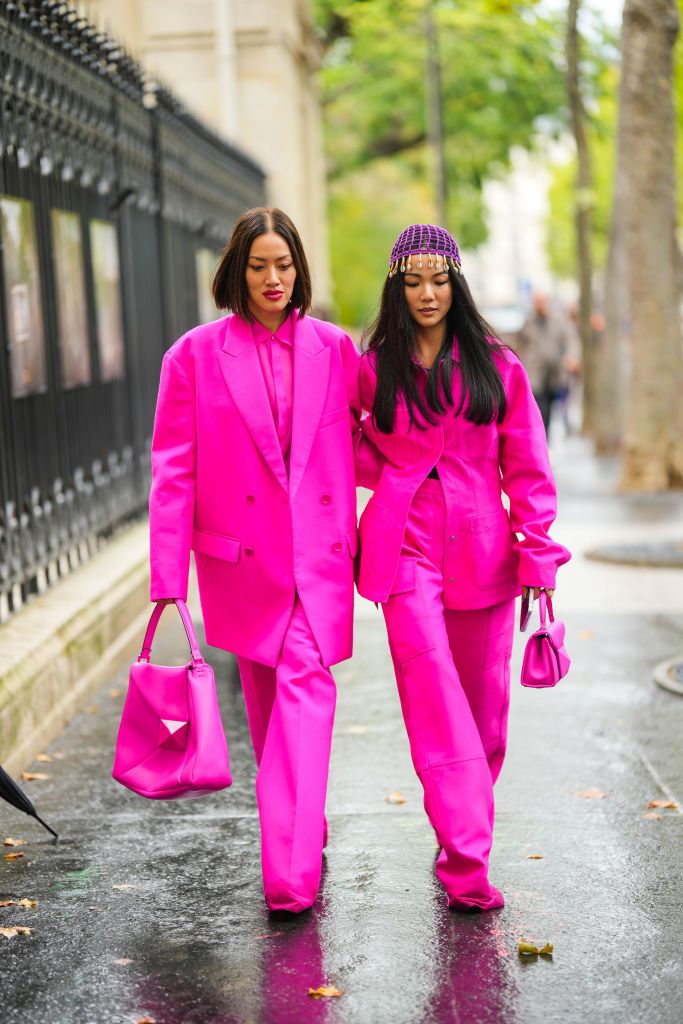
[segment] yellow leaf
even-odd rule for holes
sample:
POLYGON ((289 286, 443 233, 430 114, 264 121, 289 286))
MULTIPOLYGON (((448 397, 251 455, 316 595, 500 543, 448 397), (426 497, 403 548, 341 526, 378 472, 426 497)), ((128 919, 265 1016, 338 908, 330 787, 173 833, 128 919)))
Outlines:
POLYGON ((109 697, 114 699, 121 696, 121 690, 118 688, 113 688, 108 691, 109 697))
POLYGON ((575 792, 574 795, 578 797, 589 799, 602 799, 606 798, 607 794, 603 792, 596 788, 593 788, 588 790, 575 792))
POLYGON ((6 837, 4 841, 3 845, 8 846, 16 846, 25 845, 28 841, 22 838, 18 838, 6 837))
POLYGON ((529 855, 528 854, 527 859, 536 860, 544 859, 544 855, 529 855))
POLYGON ((9 939, 21 934, 30 935, 32 930, 23 926, 12 926, 14 927, 0 928, 0 934, 9 939))
POLYGON ((648 809, 652 808, 671 809, 678 809, 678 804, 673 801, 668 801, 659 799, 655 799, 650 801, 647 805, 648 809))
POLYGON ((23 898, 18 901, 18 905, 20 905, 24 907, 34 909, 37 905, 37 900, 27 898, 23 898))
POLYGON ((593 637, 594 633, 592 629, 583 629, 578 632, 579 639, 589 639, 593 637))
POLYGON ((40 762, 48 763, 53 761, 53 759, 50 755, 43 753, 37 754, 36 760, 40 762))
POLYGON ((115 890, 123 890, 127 891, 135 889, 135 885, 131 884, 115 884, 111 886, 115 890))
POLYGON ((7 899, 5 900, 0 900, 0 908, 12 905, 16 905, 16 901, 12 899, 7 899))
POLYGON ((99 708, 95 705, 91 705, 85 709, 87 714, 93 714, 97 713, 98 709, 99 708))
POLYGON ((552 956, 553 950, 553 944, 548 942, 542 945, 538 945, 530 942, 524 939, 520 939, 518 943, 518 955, 522 956, 533 955, 552 956))
POLYGON ((308 989, 308 995, 313 998, 333 998, 340 997, 343 993, 343 991, 333 986, 320 986, 322 987, 308 989))
POLYGON ((156 1019, 150 1016, 146 1016, 138 1019, 134 1024, 156 1024, 156 1019))
POLYGON ((660 820, 664 817, 661 813, 652 811, 654 812, 648 812, 643 814, 643 818, 649 820, 660 820))
POLYGON ((12 852, 5 855, 5 860, 9 860, 7 861, 23 858, 25 855, 23 851, 17 852, 12 852))
POLYGON ((46 774, 39 772, 33 772, 23 771, 21 775, 22 780, 26 781, 37 780, 45 780, 50 778, 50 776, 46 774))
POLYGON ((405 797, 398 791, 394 791, 388 795, 385 799, 387 803, 394 805, 399 805, 404 804, 407 802, 405 797))

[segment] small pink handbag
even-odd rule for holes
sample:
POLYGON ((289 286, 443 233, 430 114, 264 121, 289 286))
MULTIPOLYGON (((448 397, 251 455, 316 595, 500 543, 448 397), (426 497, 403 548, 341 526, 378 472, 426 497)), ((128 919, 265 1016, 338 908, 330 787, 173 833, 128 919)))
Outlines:
POLYGON ((542 688, 555 686, 568 672, 571 662, 565 647, 565 627, 562 621, 554 619, 552 601, 545 591, 541 591, 539 598, 540 628, 529 637, 524 652, 521 674, 521 682, 524 687, 542 688), (549 615, 549 624, 546 618, 546 611, 549 615))
POLYGON ((163 666, 150 664, 151 647, 157 624, 168 601, 159 601, 152 612, 139 657, 131 666, 128 689, 118 734, 112 775, 117 781, 140 795, 153 799, 177 799, 204 795, 231 785, 228 750, 217 701, 213 669, 202 659, 190 614, 184 601, 178 599, 174 602, 179 612, 189 641, 192 658, 186 666, 163 666))

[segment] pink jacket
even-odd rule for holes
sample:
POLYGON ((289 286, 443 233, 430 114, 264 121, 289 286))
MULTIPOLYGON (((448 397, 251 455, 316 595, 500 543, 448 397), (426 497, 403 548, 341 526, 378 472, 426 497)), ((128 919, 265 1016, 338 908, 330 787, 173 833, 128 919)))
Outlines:
MULTIPOLYGON (((359 593, 375 602, 385 602, 390 594, 411 583, 396 576, 409 506, 418 487, 436 464, 447 504, 447 541, 444 569, 444 602, 448 608, 475 609, 492 605, 519 595, 522 584, 554 588, 557 567, 570 559, 569 551, 551 539, 548 532, 556 514, 556 493, 542 420, 521 362, 509 349, 495 355, 509 403, 503 422, 480 426, 450 412, 438 418, 438 423, 423 430, 410 428, 406 403, 399 400, 394 431, 389 436, 375 429, 369 416, 361 421, 363 432, 385 458, 381 474, 360 471, 358 481, 376 490, 360 520, 361 555, 357 582, 359 593), (502 490, 510 499, 509 515, 501 501, 502 490)), ((369 352, 361 359, 360 398, 363 410, 371 411, 376 387, 375 356, 369 352)), ((452 376, 457 399, 457 370, 452 376)))
POLYGON ((250 326, 236 314, 190 330, 169 349, 163 360, 153 436, 150 506, 151 600, 187 596, 190 549, 194 552, 207 643, 275 666, 297 590, 326 665, 352 656, 353 562, 358 549, 351 402, 357 414, 359 354, 352 340, 334 325, 308 317, 294 321, 294 384, 290 473, 288 478, 250 326))

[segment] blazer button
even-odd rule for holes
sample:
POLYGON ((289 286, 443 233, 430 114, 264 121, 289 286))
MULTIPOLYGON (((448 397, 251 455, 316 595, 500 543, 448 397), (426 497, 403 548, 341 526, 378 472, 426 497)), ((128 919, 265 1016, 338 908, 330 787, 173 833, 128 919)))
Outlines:
POLYGON ((455 541, 456 537, 455 535, 450 535, 450 539, 451 541, 455 541))
POLYGON ((337 553, 341 552, 342 550, 342 545, 340 542, 336 542, 333 546, 333 551, 337 553))
POLYGON ((249 556, 253 556, 254 554, 254 549, 250 547, 245 547, 244 552, 245 550, 245 555, 249 556))
POLYGON ((455 582, 455 578, 452 576, 450 577, 449 578, 449 583, 453 583, 455 582))
POLYGON ((330 495, 326 494, 323 494, 321 498, 321 502, 326 505, 330 503, 331 499, 330 495))
POLYGON ((255 499, 254 495, 250 494, 249 493, 246 497, 246 502, 249 504, 254 504, 255 500, 255 499))

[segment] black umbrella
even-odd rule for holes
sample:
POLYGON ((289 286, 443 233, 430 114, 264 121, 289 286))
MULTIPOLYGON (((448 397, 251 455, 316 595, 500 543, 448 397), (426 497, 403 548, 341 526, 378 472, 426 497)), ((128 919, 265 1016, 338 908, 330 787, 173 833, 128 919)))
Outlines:
POLYGON ((0 796, 15 807, 27 814, 35 818, 42 825, 57 839, 58 835, 48 824, 39 817, 31 801, 20 788, 14 780, 8 775, 4 769, 0 765, 0 796))

